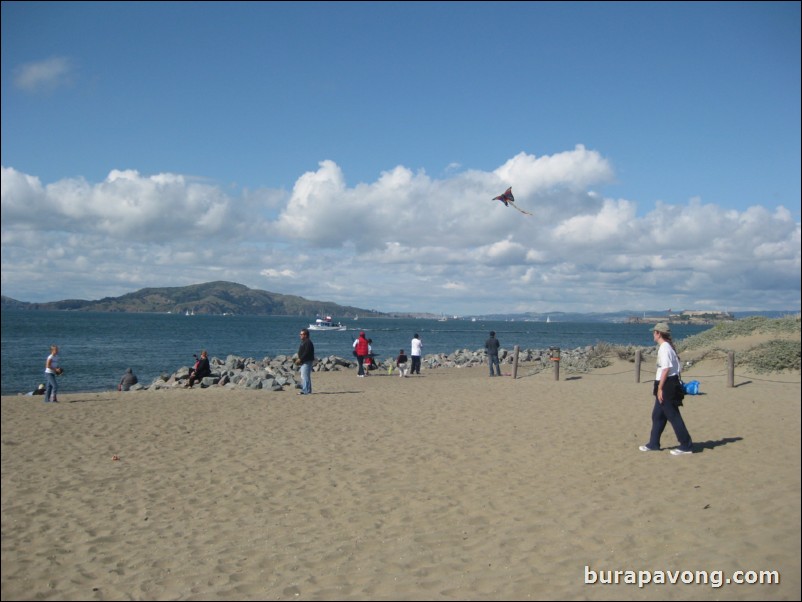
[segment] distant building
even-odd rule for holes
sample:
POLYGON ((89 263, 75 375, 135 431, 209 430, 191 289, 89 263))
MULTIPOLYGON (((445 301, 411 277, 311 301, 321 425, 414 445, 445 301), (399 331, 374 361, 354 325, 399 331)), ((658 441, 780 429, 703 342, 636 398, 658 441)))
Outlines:
POLYGON ((705 310, 697 311, 685 310, 678 316, 686 316, 692 318, 702 318, 725 319, 734 319, 734 315, 732 313, 724 311, 705 310))
POLYGON ((719 322, 736 320, 734 316, 731 312, 712 310, 686 310, 672 313, 670 309, 665 315, 639 316, 631 316, 626 319, 627 323, 654 323, 662 321, 666 321, 670 323, 703 324, 709 324, 719 322))

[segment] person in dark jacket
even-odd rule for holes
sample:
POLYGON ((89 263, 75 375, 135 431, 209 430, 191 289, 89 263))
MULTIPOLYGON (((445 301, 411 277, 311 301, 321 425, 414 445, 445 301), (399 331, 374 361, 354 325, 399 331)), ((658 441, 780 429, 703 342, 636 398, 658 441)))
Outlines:
POLYGON ((407 372, 407 368, 408 356, 405 354, 404 349, 400 349, 399 353, 396 359, 396 365, 399 371, 399 377, 406 377, 407 372))
POLYGON ((206 377, 211 375, 210 363, 209 362, 207 350, 202 350, 200 358, 197 361, 194 368, 190 372, 189 380, 186 387, 191 388, 193 387, 194 383, 199 381, 206 377))
POLYGON ((305 328, 300 331, 301 342, 297 353, 298 357, 296 361, 300 366, 300 373, 302 384, 301 391, 297 394, 302 395, 308 395, 312 394, 312 389, 311 374, 314 362, 314 344, 310 338, 308 329, 305 328))
POLYGON ((501 376, 498 353, 500 345, 499 341, 496 337, 496 333, 492 330, 489 337, 485 343, 485 347, 488 356, 489 372, 489 377, 497 376, 501 376), (494 366, 495 368, 495 375, 494 372, 494 366))

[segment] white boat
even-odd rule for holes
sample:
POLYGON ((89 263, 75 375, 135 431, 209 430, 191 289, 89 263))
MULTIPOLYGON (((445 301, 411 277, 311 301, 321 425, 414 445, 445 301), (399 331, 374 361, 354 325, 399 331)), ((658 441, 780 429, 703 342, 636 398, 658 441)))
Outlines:
POLYGON ((314 324, 310 324, 308 327, 309 330, 320 331, 345 331, 347 327, 339 322, 335 324, 330 316, 326 316, 325 318, 317 318, 314 324))

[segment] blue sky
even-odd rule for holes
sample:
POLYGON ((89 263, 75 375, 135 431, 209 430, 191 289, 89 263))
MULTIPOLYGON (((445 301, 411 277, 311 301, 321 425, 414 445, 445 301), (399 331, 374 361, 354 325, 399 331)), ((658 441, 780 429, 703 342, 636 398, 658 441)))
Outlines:
POLYGON ((225 279, 263 290, 387 311, 426 311, 451 314, 672 309, 799 310, 800 299, 800 3, 628 3, 390 3, 206 3, 2 2, 2 295, 28 301, 115 296, 150 286, 176 286, 225 279), (510 187, 529 217, 490 199, 510 187))

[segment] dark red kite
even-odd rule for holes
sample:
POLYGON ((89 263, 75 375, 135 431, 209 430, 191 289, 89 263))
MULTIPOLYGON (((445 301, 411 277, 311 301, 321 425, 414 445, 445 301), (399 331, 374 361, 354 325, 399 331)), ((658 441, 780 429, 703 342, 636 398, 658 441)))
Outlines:
POLYGON ((520 212, 527 215, 533 215, 519 208, 514 204, 515 200, 510 186, 503 194, 493 198, 492 200, 498 200, 502 202, 506 206, 511 206, 520 212))

